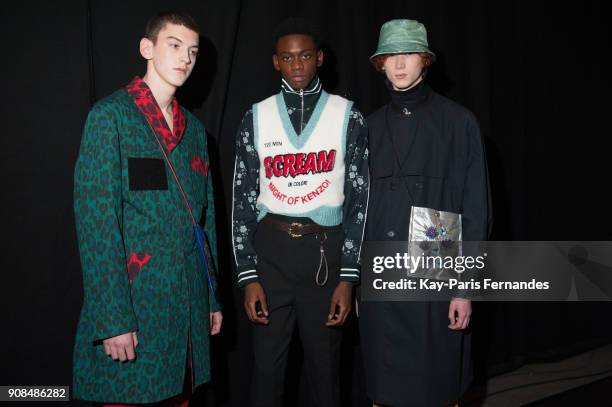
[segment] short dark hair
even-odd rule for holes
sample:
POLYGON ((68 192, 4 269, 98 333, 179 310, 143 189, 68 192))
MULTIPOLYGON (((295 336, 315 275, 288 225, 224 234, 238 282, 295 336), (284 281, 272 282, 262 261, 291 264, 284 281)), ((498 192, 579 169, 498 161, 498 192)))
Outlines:
POLYGON ((154 43, 156 43, 159 32, 168 24, 182 25, 200 35, 200 30, 198 25, 192 17, 187 12, 167 11, 166 12, 162 12, 151 18, 146 25, 144 37, 150 40, 154 43))
POLYGON ((276 46, 280 38, 289 35, 294 35, 299 34, 306 35, 311 37, 317 49, 320 49, 321 43, 321 38, 317 27, 310 21, 304 18, 290 17, 281 22, 276 28, 273 34, 273 51, 276 52, 276 46))

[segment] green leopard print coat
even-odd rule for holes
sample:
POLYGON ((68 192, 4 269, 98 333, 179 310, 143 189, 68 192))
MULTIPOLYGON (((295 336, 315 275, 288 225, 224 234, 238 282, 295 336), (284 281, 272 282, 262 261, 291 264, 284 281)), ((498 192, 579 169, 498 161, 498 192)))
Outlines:
MULTIPOLYGON (((73 365, 73 398, 93 401, 124 403, 151 403, 182 393, 187 359, 191 355, 194 387, 210 380, 209 335, 209 312, 219 310, 218 305, 209 293, 186 206, 158 147, 145 118, 123 88, 97 103, 88 116, 75 171, 74 207, 83 275, 84 299, 75 342, 73 365), (102 339, 133 331, 137 331, 139 344, 136 349, 137 359, 131 362, 116 362, 104 353, 102 339)), ((200 215, 216 260, 216 241, 213 196, 204 126, 186 110, 187 122, 183 140, 168 154, 182 183, 195 216, 200 215)))

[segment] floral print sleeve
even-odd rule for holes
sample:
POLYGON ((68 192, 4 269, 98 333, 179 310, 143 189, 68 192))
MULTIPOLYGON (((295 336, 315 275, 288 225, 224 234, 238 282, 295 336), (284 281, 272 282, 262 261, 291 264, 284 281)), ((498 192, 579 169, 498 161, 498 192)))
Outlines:
POLYGON ((369 189, 367 129, 364 118, 359 111, 353 108, 350 114, 347 132, 347 152, 345 158, 346 173, 344 190, 345 198, 343 206, 343 227, 345 238, 342 248, 340 277, 340 281, 358 282, 360 274, 360 257, 366 219, 369 189))
POLYGON ((258 280, 256 269, 257 257, 254 247, 254 235, 256 230, 258 211, 256 207, 256 203, 259 192, 259 157, 254 147, 253 132, 253 119, 252 110, 248 110, 243 119, 236 140, 236 154, 233 185, 232 239, 237 275, 237 282, 239 287, 243 287, 247 284, 258 280))

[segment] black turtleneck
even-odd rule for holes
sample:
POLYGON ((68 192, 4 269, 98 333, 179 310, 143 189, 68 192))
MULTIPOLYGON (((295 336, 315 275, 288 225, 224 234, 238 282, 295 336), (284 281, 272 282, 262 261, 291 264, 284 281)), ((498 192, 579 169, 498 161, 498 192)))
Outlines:
POLYGON ((424 80, 412 88, 404 91, 394 90, 390 81, 386 79, 386 84, 391 97, 391 101, 386 112, 386 126, 387 132, 391 139, 395 153, 398 157, 393 157, 393 163, 394 173, 398 173, 400 164, 405 172, 405 167, 416 163, 415 160, 421 160, 421 158, 409 157, 409 153, 416 144, 418 144, 416 127, 419 120, 414 120, 419 110, 424 104, 430 94, 429 89, 424 80))
POLYGON ((424 79, 422 81, 412 88, 404 91, 394 90, 391 83, 387 78, 386 83, 391 99, 391 107, 394 112, 404 114, 402 115, 409 116, 427 97, 427 86, 424 79))

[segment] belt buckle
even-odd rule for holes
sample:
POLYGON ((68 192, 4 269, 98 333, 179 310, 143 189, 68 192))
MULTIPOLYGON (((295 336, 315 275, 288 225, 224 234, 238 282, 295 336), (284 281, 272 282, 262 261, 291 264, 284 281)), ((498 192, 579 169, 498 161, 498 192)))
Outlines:
POLYGON ((295 233, 292 229, 295 227, 301 227, 304 225, 298 222, 292 222, 289 227, 288 234, 292 237, 296 238, 297 237, 302 237, 303 235, 299 233, 295 233))

